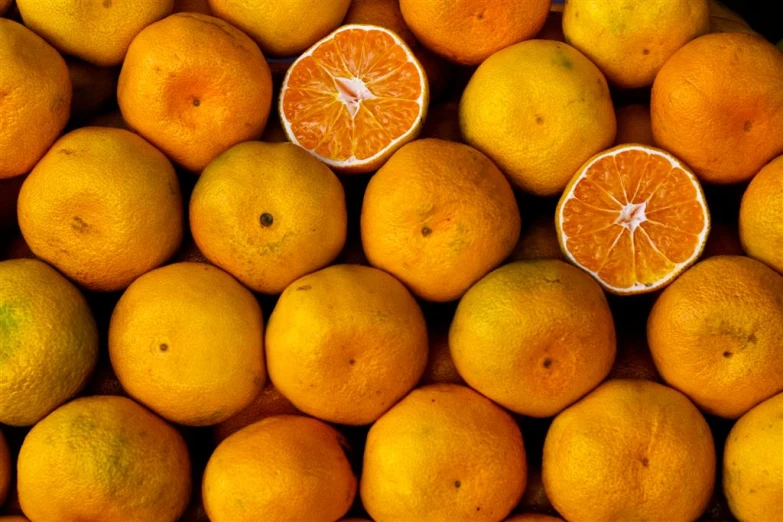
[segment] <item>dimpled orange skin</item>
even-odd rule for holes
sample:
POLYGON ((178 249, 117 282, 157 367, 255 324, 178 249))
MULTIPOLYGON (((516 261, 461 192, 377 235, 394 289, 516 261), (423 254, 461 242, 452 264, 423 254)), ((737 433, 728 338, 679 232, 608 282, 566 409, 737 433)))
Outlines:
POLYGON ((534 417, 550 417, 578 399, 602 381, 610 371, 616 352, 616 343, 613 319, 603 291, 589 275, 558 259, 510 263, 492 272, 473 286, 460 301, 449 333, 449 345, 457 370, 470 386, 511 411, 534 417))
POLYGON ((23 183, 18 202, 19 225, 25 239, 33 252, 85 288, 100 291, 114 291, 124 289, 138 276, 160 265, 175 253, 182 239, 183 229, 182 197, 174 168, 162 153, 139 136, 126 130, 94 127, 87 127, 70 132, 57 141, 23 183))
POLYGON ((175 522, 185 509, 191 494, 191 469, 187 446, 179 433, 171 426, 136 403, 124 397, 95 397, 77 399, 57 409, 33 428, 24 440, 18 459, 18 491, 22 511, 35 522, 79 522, 98 519, 103 522, 175 522))
POLYGON ((388 274, 374 268, 355 265, 335 265, 299 279, 290 285, 282 294, 269 320, 266 336, 266 352, 269 375, 276 388, 303 412, 331 422, 353 425, 370 424, 414 387, 421 377, 427 361, 428 340, 423 315, 416 301, 401 283, 388 274))
POLYGON ((434 384, 414 390, 373 425, 368 433, 360 488, 362 501, 370 516, 377 522, 412 520, 423 522, 448 521, 495 521, 503 519, 519 501, 525 488, 527 471, 525 450, 521 433, 511 416, 489 400, 467 387, 451 384, 434 384))
POLYGON ((218 268, 202 263, 184 262, 166 266, 143 275, 123 294, 112 315, 109 333, 109 353, 113 367, 124 389, 133 397, 168 419, 181 424, 199 426, 211 425, 226 420, 250 404, 264 386, 266 376, 263 357, 263 323, 261 310, 254 296, 236 280, 218 268))
POLYGON ((498 168, 483 154, 469 146, 437 139, 424 139, 405 145, 372 177, 364 196, 361 218, 362 243, 369 262, 395 276, 408 286, 414 294, 426 300, 444 302, 459 298, 472 284, 501 263, 512 251, 519 237, 521 221, 512 188, 498 168))
POLYGON ((732 512, 739 520, 780 520, 783 516, 783 460, 780 455, 783 444, 783 392, 759 404, 742 417, 733 427, 726 442, 723 464, 723 488, 732 512))
POLYGON ((683 394, 662 385, 644 380, 612 380, 605 383, 557 416, 548 431, 543 450, 543 481, 552 504, 569 522, 599 522, 620 520, 679 521, 694 521, 704 512, 712 496, 715 478, 716 456, 710 428, 698 410, 683 394))
POLYGON ((744 250, 750 256, 765 263, 783 275, 783 156, 777 158, 764 167, 752 180, 743 195, 739 218, 739 229, 740 237, 744 250))
POLYGON ((218 155, 237 143, 259 137, 264 129, 271 106, 272 83, 270 70, 262 53, 248 36, 224 21, 203 14, 187 12, 174 14, 145 28, 132 42, 120 73, 117 96, 120 109, 127 124, 158 147, 177 163, 194 172, 200 171, 218 155))
POLYGON ((205 508, 211 522, 257 522, 262 515, 264 522, 292 521, 332 522, 340 518, 348 511, 356 494, 357 482, 345 453, 347 444, 342 435, 332 427, 315 419, 294 415, 273 416, 250 425, 235 433, 222 442, 213 453, 205 469, 202 491, 205 508))
POLYGON ((3 434, 0 430, 0 507, 4 503, 8 493, 11 481, 12 467, 10 452, 3 434))
POLYGON ((738 418, 758 403, 783 390, 783 353, 780 349, 780 341, 783 337, 783 277, 758 261, 740 256, 717 256, 698 263, 682 275, 660 295, 649 316, 647 331, 649 346, 656 365, 664 381, 686 394, 705 412, 725 418, 738 418))
POLYGON ((28 172, 43 155, 60 134, 69 119, 72 93, 69 71, 64 60, 57 51, 37 35, 22 25, 8 19, 0 18, 0 122, 0 179, 14 177, 28 172))
POLYGON ((481 0, 400 0, 400 6, 404 19, 417 38, 426 46, 451 61, 467 65, 477 65, 492 54, 508 46, 535 36, 543 26, 549 13, 550 0, 495 0, 488 2, 481 0))
POLYGON ((0 423, 15 426, 32 426, 57 407, 71 398, 85 386, 96 364, 99 348, 98 330, 88 303, 76 287, 50 266, 38 260, 21 259, 0 262, 0 423))
POLYGON ((291 143, 272 144, 259 142, 246 142, 234 146, 214 160, 201 174, 192 195, 190 205, 190 225, 193 236, 200 249, 209 260, 229 272, 254 291, 270 294, 279 294, 292 282, 302 276, 324 267, 336 258, 344 246, 347 229, 347 218, 343 188, 339 180, 329 168, 303 149, 291 143))
POLYGON ((653 85, 651 103, 652 128, 656 143, 689 165, 703 181, 720 184, 738 183, 749 180, 768 162, 783 152, 783 53, 761 37, 740 33, 723 33, 703 36, 684 46, 669 59, 658 74, 653 85))
POLYGON ((589 158, 612 145, 616 132, 616 120, 608 86, 600 70, 578 50, 564 43, 546 40, 530 40, 506 48, 496 53, 482 63, 470 79, 460 101, 460 125, 465 141, 483 152, 495 162, 515 186, 537 196, 555 196, 561 193, 576 172, 589 158))

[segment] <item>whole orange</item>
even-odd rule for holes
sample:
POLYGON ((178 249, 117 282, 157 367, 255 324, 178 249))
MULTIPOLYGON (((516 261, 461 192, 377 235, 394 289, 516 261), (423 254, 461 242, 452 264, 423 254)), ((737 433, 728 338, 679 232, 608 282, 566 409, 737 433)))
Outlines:
POLYGON ((134 282, 121 297, 112 314, 109 332, 109 353, 112 365, 124 389, 133 397, 168 419, 181 424, 202 426, 216 424, 234 415, 250 404, 263 387, 266 378, 263 357, 263 324, 261 310, 254 296, 230 275, 211 265, 185 262, 169 265, 150 272, 134 282))
POLYGON ((712 494, 715 480, 716 456, 710 428, 698 410, 683 394, 662 385, 644 380, 612 380, 605 383, 557 416, 548 430, 543 451, 543 479, 547 492, 556 510, 570 522, 598 522, 620 520, 680 521, 684 522, 696 520, 706 508, 712 494))
POLYGON ((442 521, 497 521, 503 519, 518 502, 525 488, 527 465, 521 432, 511 416, 489 400, 467 387, 451 384, 435 384, 416 389, 391 409, 372 426, 367 437, 361 481, 361 496, 363 505, 376 522, 401 521, 437 522, 442 521))
POLYGON ((650 349, 659 372, 666 382, 687 395, 706 412, 726 418, 738 418, 758 403, 783 390, 783 353, 779 348, 783 333, 783 277, 758 261, 742 256, 716 256, 700 262, 683 274, 659 296, 649 316, 647 332, 650 349))
POLYGON ((418 296, 431 301, 450 301, 458 298, 476 281, 498 265, 509 255, 518 239, 521 221, 512 188, 499 169, 482 153, 467 145, 435 139, 422 139, 404 146, 373 176, 365 192, 361 216, 362 245, 371 264, 390 273, 402 281, 418 296))
POLYGON ((72 90, 69 72, 65 62, 56 50, 40 37, 22 25, 4 18, 0 18, 0 122, 0 179, 14 177, 28 172, 44 154, 60 134, 69 119, 72 90))
POLYGON ((244 428, 225 439, 212 454, 205 470, 202 489, 205 508, 211 522, 256 522, 261 515, 265 522, 291 521, 332 522, 344 515, 352 504, 356 491, 356 479, 346 456, 347 442, 334 428, 315 419, 293 415, 282 415, 268 418, 244 428))
POLYGON ((38 522, 81 522, 87 520, 99 520, 103 522, 176 522, 187 506, 191 491, 191 469, 187 446, 178 431, 136 403, 124 397, 95 397, 77 399, 59 408, 33 427, 24 440, 18 459, 18 484, 19 500, 23 511, 32 520, 38 522))
POLYGON ((163 154, 138 135, 122 129, 87 127, 70 132, 57 141, 24 182, 18 200, 19 225, 25 239, 34 253, 86 288, 101 291, 116 291, 127 287, 135 278, 160 265, 176 252, 183 234, 182 196, 173 166, 163 154))
POLYGON ((518 42, 534 37, 542 27, 549 13, 550 0, 495 0, 491 2, 480 0, 400 0, 400 7, 405 21, 415 35, 425 46, 455 62, 468 65, 477 65, 495 52, 518 42))
POLYGON ((378 269, 355 265, 336 265, 298 279, 284 291, 270 317, 266 335, 266 352, 269 375, 276 388, 301 411, 331 422, 354 425, 370 424, 415 386, 421 376, 427 361, 427 334, 423 316, 418 304, 405 287, 390 275, 378 269))
POLYGON ((290 143, 245 142, 234 146, 210 163, 199 178, 190 200, 190 227, 196 243, 210 261, 226 270, 253 290, 269 294, 279 294, 292 282, 302 276, 324 267, 336 258, 344 246, 347 228, 347 219, 344 192, 339 180, 329 168, 303 149, 290 143))
POLYGON ((706 182, 725 184, 747 181, 772 159, 783 152, 783 54, 772 44, 760 37, 742 33, 723 33, 703 36, 684 46, 671 57, 661 69, 653 85, 651 103, 652 128, 656 143, 687 163, 706 182))
POLYGON ((191 12, 174 14, 145 28, 131 43, 120 74, 117 95, 120 109, 127 124, 161 149, 173 160, 191 171, 200 171, 218 155, 237 143, 259 137, 264 129, 271 106, 272 83, 270 70, 262 53, 249 37, 228 23, 210 16, 191 12))

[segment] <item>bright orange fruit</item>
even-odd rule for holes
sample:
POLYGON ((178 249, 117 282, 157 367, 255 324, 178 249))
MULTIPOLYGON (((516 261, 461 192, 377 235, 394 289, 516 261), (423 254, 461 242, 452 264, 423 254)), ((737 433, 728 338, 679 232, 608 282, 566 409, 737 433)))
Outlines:
POLYGON ((392 153, 417 135, 424 119, 429 96, 428 82, 423 68, 407 45, 394 32, 376 26, 354 24, 343 26, 317 43, 300 57, 288 70, 280 95, 280 112, 285 131, 291 141, 309 151, 331 167, 351 172, 368 172, 379 168, 392 153))
POLYGON ((621 145, 592 157, 574 176, 560 200, 556 213, 556 223, 560 244, 568 259, 594 276, 607 291, 617 294, 632 294, 650 292, 666 285, 696 260, 703 250, 710 228, 710 217, 702 189, 694 174, 678 159, 664 151, 643 145, 621 145))

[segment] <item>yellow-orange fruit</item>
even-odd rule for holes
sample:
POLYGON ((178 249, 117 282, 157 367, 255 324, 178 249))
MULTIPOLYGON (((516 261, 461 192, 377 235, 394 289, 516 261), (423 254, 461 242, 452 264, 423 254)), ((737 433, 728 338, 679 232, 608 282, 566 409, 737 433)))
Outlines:
POLYGON ((764 167, 753 179, 743 195, 739 217, 739 232, 742 245, 748 255, 764 263, 783 274, 783 156, 777 158, 764 167))

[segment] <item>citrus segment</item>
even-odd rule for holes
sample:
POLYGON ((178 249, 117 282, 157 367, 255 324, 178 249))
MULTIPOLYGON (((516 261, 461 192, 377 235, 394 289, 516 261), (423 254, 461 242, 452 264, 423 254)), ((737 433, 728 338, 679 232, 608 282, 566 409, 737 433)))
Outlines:
POLYGON ((291 141, 304 148, 332 167, 355 172, 367 172, 376 169, 398 148, 415 137, 423 121, 428 99, 428 85, 423 68, 403 41, 391 31, 375 26, 353 24, 342 27, 316 44, 296 61, 288 71, 281 91, 280 110, 285 130, 291 141))
POLYGON ((665 285, 695 261, 703 249, 709 231, 710 219, 702 189, 694 174, 681 162, 662 150, 640 145, 623 145, 604 152, 591 159, 577 172, 560 200, 556 217, 559 239, 564 252, 570 260, 593 275, 606 290, 619 295, 649 292, 665 285))

